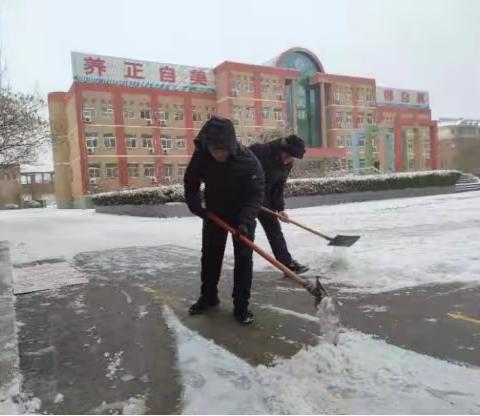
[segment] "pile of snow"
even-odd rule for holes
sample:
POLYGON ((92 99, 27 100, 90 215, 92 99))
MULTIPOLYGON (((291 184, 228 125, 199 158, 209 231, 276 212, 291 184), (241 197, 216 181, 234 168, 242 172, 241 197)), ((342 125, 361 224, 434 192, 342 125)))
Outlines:
POLYGON ((264 414, 373 413, 378 414, 401 413, 443 413, 480 413, 480 371, 476 368, 463 367, 399 348, 371 336, 354 331, 349 331, 341 335, 338 346, 326 343, 303 349, 290 359, 278 359, 272 367, 261 366, 253 367, 231 353, 183 326, 171 310, 165 306, 164 313, 168 326, 176 335, 178 346, 178 365, 185 388, 182 400, 182 414, 264 414))

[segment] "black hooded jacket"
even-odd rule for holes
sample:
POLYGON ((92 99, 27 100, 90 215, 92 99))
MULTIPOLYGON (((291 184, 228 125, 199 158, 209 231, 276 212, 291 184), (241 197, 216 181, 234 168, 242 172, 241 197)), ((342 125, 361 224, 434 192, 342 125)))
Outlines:
POLYGON ((206 209, 218 215, 233 225, 237 226, 241 224, 250 226, 254 224, 260 206, 264 198, 264 175, 260 163, 251 151, 237 142, 233 125, 230 120, 218 117, 214 117, 205 123, 195 140, 195 151, 186 170, 184 178, 185 200, 191 212, 200 216, 204 216, 204 210, 202 206, 200 186, 202 182, 206 184, 204 193, 206 209), (230 157, 225 163, 217 162, 211 155, 208 149, 210 145, 217 146, 222 145, 227 146, 230 152, 230 157))
POLYGON ((268 208, 277 211, 283 211, 285 206, 284 197, 284 190, 286 182, 293 165, 293 163, 287 164, 283 163, 280 156, 282 149, 282 145, 283 139, 277 139, 265 144, 258 143, 254 144, 248 148, 258 157, 264 171, 265 177, 265 196, 263 204, 268 208))

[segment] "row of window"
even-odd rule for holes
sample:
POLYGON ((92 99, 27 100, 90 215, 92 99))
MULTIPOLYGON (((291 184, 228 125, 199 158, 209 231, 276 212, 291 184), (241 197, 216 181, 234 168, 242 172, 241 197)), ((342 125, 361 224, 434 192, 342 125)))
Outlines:
MULTIPOLYGON (((142 135, 138 137, 134 135, 125 135, 125 141, 126 147, 132 149, 138 148, 153 149, 153 139, 151 135, 142 135)), ((183 136, 178 136, 174 138, 170 136, 162 136, 160 139, 162 149, 177 149, 182 150, 186 149, 186 138, 183 136)), ((98 133, 86 133, 85 142, 86 140, 86 147, 90 149, 95 149, 99 147, 100 139, 98 133)), ((104 134, 102 138, 104 148, 116 148, 116 137, 112 134, 104 134)))
MULTIPOLYGON (((244 94, 249 95, 254 95, 254 87, 253 78, 251 76, 249 80, 233 79, 231 83, 231 92, 232 96, 236 96, 244 94)), ((281 100, 283 99, 283 88, 279 80, 261 80, 261 91, 263 96, 268 96, 273 95, 276 99, 281 100)))
MULTIPOLYGON (((138 110, 130 108, 123 108, 123 117, 127 120, 137 119, 148 120, 152 120, 152 113, 158 122, 178 121, 184 121, 184 110, 171 111, 173 112, 161 110, 153 112, 150 110, 138 110)), ((85 122, 91 122, 95 119, 97 110, 94 108, 83 107, 83 118, 85 122)), ((114 111, 112 107, 102 106, 100 112, 101 116, 105 118, 114 118, 114 111)), ((195 119, 195 113, 199 113, 198 111, 194 111, 194 121, 195 119)))
POLYGON ((356 87, 341 85, 339 85, 336 87, 334 100, 336 104, 349 105, 353 105, 353 93, 356 92, 358 99, 358 104, 361 105, 366 105, 366 104, 374 106, 375 104, 375 94, 373 88, 369 87, 356 87))
MULTIPOLYGON (((239 124, 239 121, 243 119, 251 120, 255 120, 255 108, 250 106, 249 107, 233 106, 233 119, 236 124, 239 124)), ((279 121, 283 120, 283 112, 282 108, 262 107, 262 116, 263 120, 275 120, 279 121)))
MULTIPOLYGON (((346 128, 352 128, 352 112, 336 112, 336 123, 337 127, 346 128)), ((356 119, 356 123, 358 127, 370 126, 374 124, 374 118, 373 113, 369 112, 366 113, 362 112, 358 112, 356 119)))
MULTIPOLYGON (((112 164, 106 163, 103 168, 100 164, 90 164, 88 168, 88 174, 90 179, 102 178, 115 179, 119 177, 119 169, 118 164, 112 164), (103 175, 101 174, 103 169, 103 175)), ((142 164, 136 163, 127 164, 127 173, 128 177, 138 177, 157 178, 156 170, 154 164, 146 163, 142 164)), ((163 176, 168 178, 175 176, 175 166, 171 164, 165 164, 163 167, 163 176)), ((176 166, 176 173, 177 177, 183 177, 186 169, 186 165, 180 164, 176 166)))
MULTIPOLYGON (((83 103, 88 106, 88 103, 94 104, 99 103, 103 105, 111 107, 112 103, 112 99, 105 99, 87 98, 83 98, 83 103)), ((130 106, 131 107, 137 106, 140 107, 145 107, 149 108, 151 105, 149 101, 143 102, 136 102, 132 100, 128 101, 129 100, 123 100, 123 105, 126 107, 130 106)), ((184 109, 184 104, 166 103, 158 103, 158 107, 161 108, 184 109)))
MULTIPOLYGON (((344 148, 351 149, 352 147, 352 136, 347 134, 348 135, 338 135, 336 138, 336 147, 339 148, 344 148)), ((358 138, 358 147, 362 150, 364 150, 366 146, 366 140, 365 136, 360 135, 358 138)), ((371 142, 373 152, 377 152, 378 150, 377 143, 377 139, 373 138, 371 142)))

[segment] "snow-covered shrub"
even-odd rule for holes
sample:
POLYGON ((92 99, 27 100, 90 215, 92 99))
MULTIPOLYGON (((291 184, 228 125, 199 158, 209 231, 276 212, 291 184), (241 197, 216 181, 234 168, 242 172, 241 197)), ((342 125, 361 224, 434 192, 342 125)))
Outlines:
MULTIPOLYGON (((444 186, 453 186, 461 175, 460 171, 426 171, 422 172, 414 172, 379 175, 351 176, 336 178, 322 178, 292 179, 288 181, 285 192, 286 196, 322 195, 336 193, 391 190, 399 189, 444 186)), ((89 196, 96 206, 124 205, 153 205, 171 202, 184 202, 183 185, 170 185, 153 188, 143 188, 132 190, 117 191, 95 194, 89 196)))
POLYGON ((152 188, 141 188, 133 190, 114 191, 90 195, 90 198, 94 205, 100 206, 123 205, 149 205, 164 204, 170 202, 184 202, 183 185, 170 185, 168 186, 164 186, 152 188))
POLYGON ((323 178, 293 179, 288 181, 285 193, 286 196, 322 195, 336 193, 371 191, 396 190, 400 189, 445 186, 453 186, 457 181, 461 174, 459 171, 424 171, 422 172, 411 172, 391 174, 355 176, 354 175, 336 178, 323 178))

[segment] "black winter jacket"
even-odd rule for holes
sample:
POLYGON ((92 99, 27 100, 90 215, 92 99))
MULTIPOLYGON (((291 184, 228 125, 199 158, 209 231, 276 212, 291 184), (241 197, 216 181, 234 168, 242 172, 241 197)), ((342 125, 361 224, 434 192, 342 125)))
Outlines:
POLYGON ((255 143, 248 148, 256 155, 260 162, 264 171, 265 177, 265 196, 263 204, 268 208, 277 211, 283 211, 285 206, 284 197, 284 190, 288 176, 292 168, 293 164, 289 164, 285 165, 280 158, 281 150, 280 143, 282 139, 278 139, 265 144, 255 143))
POLYGON ((184 178, 185 200, 191 212, 203 217, 204 211, 202 204, 200 186, 203 181, 205 185, 204 195, 206 209, 218 215, 235 226, 242 224, 251 227, 254 223, 260 206, 264 198, 264 175, 259 161, 251 151, 237 142, 233 126, 230 120, 215 117, 206 123, 195 141, 195 150, 187 168, 184 178), (224 163, 218 162, 213 158, 208 150, 208 145, 213 142, 217 143, 223 140, 227 143, 231 154, 230 158, 224 163), (220 131, 215 129, 218 125, 223 126, 220 131), (213 132, 210 125, 214 125, 213 132))

